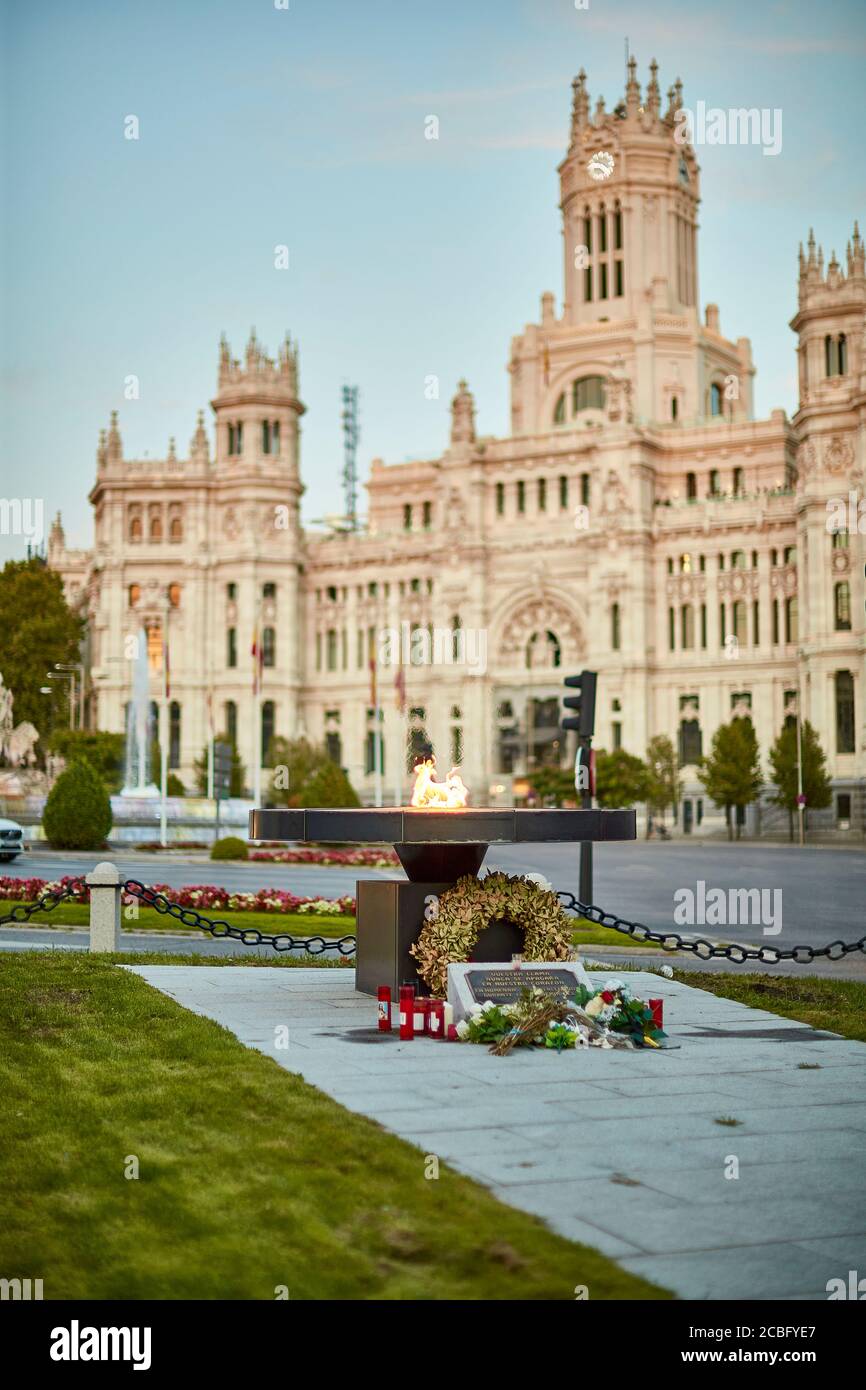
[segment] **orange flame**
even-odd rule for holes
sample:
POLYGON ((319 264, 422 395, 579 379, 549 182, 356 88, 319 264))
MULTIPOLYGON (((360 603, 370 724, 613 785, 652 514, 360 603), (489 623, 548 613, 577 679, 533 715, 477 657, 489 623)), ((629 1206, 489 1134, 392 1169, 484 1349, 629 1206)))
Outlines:
POLYGON ((445 781, 439 782, 434 779, 435 759, 431 758, 420 763, 416 768, 416 777, 410 805, 415 808, 447 810, 464 808, 468 800, 468 791, 456 769, 452 769, 445 781))

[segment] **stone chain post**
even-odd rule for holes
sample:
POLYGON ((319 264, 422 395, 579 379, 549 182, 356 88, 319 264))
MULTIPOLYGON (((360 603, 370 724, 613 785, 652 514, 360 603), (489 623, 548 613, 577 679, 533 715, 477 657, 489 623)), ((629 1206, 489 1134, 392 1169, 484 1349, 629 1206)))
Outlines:
POLYGON ((120 948, 121 914, 121 885, 120 872, 114 864, 105 861, 98 864, 85 880, 90 890, 90 952, 117 952, 120 948))

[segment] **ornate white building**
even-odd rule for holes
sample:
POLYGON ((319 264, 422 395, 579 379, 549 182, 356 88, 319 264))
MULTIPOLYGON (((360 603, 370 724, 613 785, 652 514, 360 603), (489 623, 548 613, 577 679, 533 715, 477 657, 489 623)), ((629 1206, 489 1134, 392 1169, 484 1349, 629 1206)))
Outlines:
POLYGON ((718 306, 698 307, 699 170, 693 149, 674 139, 679 81, 662 107, 655 66, 642 96, 632 60, 625 98, 610 114, 599 99, 592 117, 583 73, 575 80, 569 149, 559 168, 564 256, 564 302, 543 293, 540 320, 516 335, 511 344, 511 434, 478 438, 472 396, 462 381, 452 404, 451 439, 442 457, 401 464, 371 463, 368 518, 362 529, 320 535, 302 531, 298 354, 288 339, 273 361, 251 336, 242 364, 221 346, 212 453, 201 413, 187 459, 124 460, 116 414, 97 451, 94 550, 68 552, 59 518, 50 536, 49 559, 89 618, 89 721, 99 728, 122 729, 131 680, 124 642, 144 625, 159 698, 162 625, 168 620, 171 675, 170 762, 187 784, 210 731, 234 737, 247 768, 273 733, 324 740, 368 801, 375 795, 375 731, 383 731, 385 801, 407 786, 407 735, 416 752, 431 742, 441 766, 458 760, 476 803, 520 794, 534 765, 568 756, 558 730, 563 675, 588 667, 599 672, 596 745, 644 754, 651 735, 665 732, 678 745, 685 776, 684 829, 713 817, 693 767, 719 724, 748 709, 765 753, 797 703, 818 730, 834 781, 834 805, 821 822, 862 834, 866 809, 866 637, 864 576, 866 516, 858 529, 856 508, 866 483, 866 265, 856 223, 844 267, 809 243, 800 253, 797 341, 800 404, 792 422, 782 410, 754 419, 751 343, 722 335, 718 306), (849 504, 849 526, 833 534, 827 522, 836 498, 849 504), (406 638, 401 677, 382 634, 406 638), (260 696, 253 695, 254 632, 264 660, 260 696), (374 713, 369 659, 375 651, 380 718, 374 713))

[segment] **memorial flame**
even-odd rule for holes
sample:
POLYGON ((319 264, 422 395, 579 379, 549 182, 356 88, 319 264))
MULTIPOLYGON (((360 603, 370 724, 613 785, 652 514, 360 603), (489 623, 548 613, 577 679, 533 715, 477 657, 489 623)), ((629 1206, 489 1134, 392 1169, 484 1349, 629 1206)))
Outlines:
POLYGON ((416 775, 411 801, 412 808, 449 810, 466 808, 468 799, 468 791, 456 769, 452 769, 444 781, 436 781, 434 777, 435 759, 431 758, 421 762, 415 769, 416 775))

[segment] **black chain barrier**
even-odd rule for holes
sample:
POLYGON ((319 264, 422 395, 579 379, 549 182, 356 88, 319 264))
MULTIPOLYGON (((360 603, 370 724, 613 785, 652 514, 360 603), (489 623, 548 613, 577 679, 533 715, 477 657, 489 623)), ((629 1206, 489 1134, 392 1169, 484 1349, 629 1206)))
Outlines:
POLYGON ((268 934, 253 928, 240 929, 221 920, 211 921, 196 910, 173 903, 162 894, 135 880, 126 880, 122 886, 127 893, 164 915, 172 916, 184 926, 201 929, 216 938, 231 938, 248 945, 260 945, 269 946, 278 951, 302 950, 313 957, 335 949, 344 957, 353 955, 357 949, 354 935, 345 935, 339 938, 325 938, 319 935, 306 938, 297 938, 288 933, 268 934))
POLYGON ((723 958, 737 964, 753 961, 769 964, 790 960, 800 964, 808 964, 823 956, 835 962, 855 952, 866 953, 866 934, 858 942, 844 943, 840 940, 823 947, 797 946, 790 950, 782 950, 772 947, 751 948, 736 944, 719 946, 700 938, 690 940, 672 932, 654 932, 644 924, 627 921, 594 905, 581 903, 573 893, 564 890, 557 893, 564 906, 596 924, 627 934, 635 941, 657 943, 667 950, 689 952, 704 960, 723 958))
POLYGON ((62 888, 44 895, 33 903, 25 904, 19 904, 9 913, 4 916, 0 916, 0 925, 6 925, 20 922, 27 923, 32 915, 39 911, 46 912, 53 911, 60 903, 71 899, 79 901, 83 901, 80 897, 81 885, 83 881, 79 880, 62 888))

